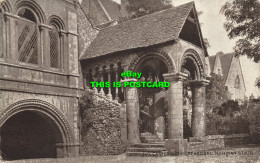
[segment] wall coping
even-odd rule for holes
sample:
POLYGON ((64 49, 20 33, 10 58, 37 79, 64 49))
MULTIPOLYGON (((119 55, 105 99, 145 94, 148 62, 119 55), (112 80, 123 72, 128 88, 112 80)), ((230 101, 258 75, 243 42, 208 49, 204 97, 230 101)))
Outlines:
POLYGON ((206 138, 211 139, 218 139, 233 138, 241 138, 250 137, 250 134, 234 134, 230 135, 210 135, 206 136, 206 138))

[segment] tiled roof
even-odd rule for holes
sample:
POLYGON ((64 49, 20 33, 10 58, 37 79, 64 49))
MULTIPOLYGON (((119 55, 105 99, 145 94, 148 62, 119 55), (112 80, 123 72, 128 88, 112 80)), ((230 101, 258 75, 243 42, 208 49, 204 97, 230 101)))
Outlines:
POLYGON ((194 6, 194 1, 186 4, 161 11, 134 19, 129 21, 123 22, 117 25, 112 26, 101 30, 98 34, 96 38, 90 45, 83 56, 79 59, 84 59, 96 57, 120 51, 134 49, 142 47, 146 47, 170 41, 176 39, 179 35, 187 17, 191 10, 194 6))
POLYGON ((226 82, 226 81, 229 71, 231 64, 232 59, 234 55, 234 53, 229 53, 225 54, 219 55, 222 69, 224 81, 226 82))

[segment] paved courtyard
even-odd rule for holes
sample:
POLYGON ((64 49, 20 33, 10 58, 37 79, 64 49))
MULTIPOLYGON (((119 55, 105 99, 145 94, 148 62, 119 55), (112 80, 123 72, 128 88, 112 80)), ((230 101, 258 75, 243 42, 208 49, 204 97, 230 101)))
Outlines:
MULTIPOLYGON (((15 163, 21 163, 19 162, 26 163, 62 163, 66 162, 71 163, 104 163, 102 162, 108 163, 110 162, 115 163, 119 163, 123 162, 130 163, 159 163, 201 163, 206 162, 229 163, 245 162, 254 163, 260 163, 260 147, 252 146, 254 145, 250 145, 246 147, 228 147, 224 149, 220 150, 200 152, 196 152, 181 156, 157 157, 128 157, 124 155, 114 156, 92 156, 75 158, 57 159, 39 159, 29 160, 9 161, 15 163)), ((4 162, 9 162, 8 160, 4 162)))

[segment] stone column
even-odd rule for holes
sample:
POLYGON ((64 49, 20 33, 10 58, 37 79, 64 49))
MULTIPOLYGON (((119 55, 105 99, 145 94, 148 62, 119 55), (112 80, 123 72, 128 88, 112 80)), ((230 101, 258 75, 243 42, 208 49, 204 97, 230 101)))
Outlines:
POLYGON ((162 89, 160 92, 154 94, 154 101, 153 116, 155 120, 154 121, 154 132, 157 137, 161 140, 164 140, 165 136, 165 120, 164 116, 165 112, 164 102, 165 94, 165 90, 162 89))
POLYGON ((42 25, 39 25, 39 27, 41 35, 40 34, 41 38, 40 40, 41 47, 39 55, 40 55, 41 59, 41 65, 45 68, 49 68, 50 66, 50 45, 49 32, 52 28, 53 27, 44 24, 40 24, 42 25))
MULTIPOLYGON (((97 82, 98 81, 97 77, 98 79, 98 71, 97 71, 93 73, 93 82, 97 82)), ((98 88, 97 90, 96 84, 95 84, 93 89, 96 94, 98 93, 98 88)))
MULTIPOLYGON (((126 87, 125 90, 126 111, 127 115, 127 136, 129 144, 135 144, 140 143, 139 130, 139 126, 138 122, 139 116, 139 105, 137 89, 136 87, 126 87)), ((121 82, 135 82, 138 80, 134 79, 126 79, 121 82)))
MULTIPOLYGON (((103 69, 101 67, 101 71, 100 69, 99 73, 101 81, 102 82, 104 82, 104 76, 103 78, 104 73, 103 75, 103 69)), ((103 96, 104 95, 105 95, 103 88, 104 89, 102 86, 101 89, 99 93, 99 94, 103 96)))
MULTIPOLYGON (((114 67, 115 77, 115 82, 118 82, 119 81, 118 74, 118 67, 116 67, 115 69, 114 67)), ((119 101, 117 100, 119 100, 118 91, 119 93, 119 88, 117 87, 115 87, 115 100, 119 101)))
MULTIPOLYGON (((108 81, 111 85, 112 83, 111 82, 111 71, 112 73, 111 69, 107 69, 106 71, 108 74, 108 81)), ((111 100, 112 100, 111 87, 113 86, 110 86, 108 89, 108 91, 107 98, 111 100)))
POLYGON ((192 133, 193 137, 200 138, 204 136, 205 136, 206 124, 205 105, 206 103, 205 98, 206 100, 205 92, 205 88, 207 84, 208 86, 209 81, 207 80, 203 80, 199 81, 192 81, 191 80, 190 85, 192 89, 192 129, 192 133))
POLYGON ((168 140, 166 140, 165 145, 166 149, 168 150, 170 154, 177 155, 184 152, 186 148, 187 144, 185 140, 183 138, 183 80, 187 78, 187 74, 182 73, 172 74, 165 74, 163 75, 165 80, 169 82, 170 82, 170 86, 168 89, 168 95, 165 96, 168 97, 168 140))

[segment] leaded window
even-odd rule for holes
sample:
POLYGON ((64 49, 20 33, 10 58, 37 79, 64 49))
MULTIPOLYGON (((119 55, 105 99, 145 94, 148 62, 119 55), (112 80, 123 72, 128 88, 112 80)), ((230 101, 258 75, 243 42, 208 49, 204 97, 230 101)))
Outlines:
POLYGON ((37 20, 34 14, 31 10, 24 8, 23 8, 19 10, 18 15, 23 19, 21 19, 17 21, 18 47, 18 59, 21 63, 22 62, 34 64, 38 64, 38 39, 39 39, 38 35, 37 20))
POLYGON ((50 47, 50 66, 53 68, 60 68, 60 40, 59 33, 58 29, 54 26, 51 27, 53 28, 49 31, 50 47))

